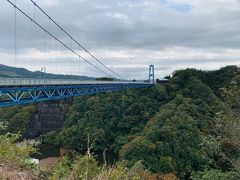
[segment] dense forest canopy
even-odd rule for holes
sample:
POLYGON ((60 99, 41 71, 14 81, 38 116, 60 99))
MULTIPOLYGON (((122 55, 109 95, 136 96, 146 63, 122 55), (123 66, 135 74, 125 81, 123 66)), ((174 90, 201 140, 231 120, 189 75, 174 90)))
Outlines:
MULTIPOLYGON (((180 70, 173 73, 169 83, 163 84, 157 84, 151 89, 141 89, 78 97, 74 98, 73 102, 66 116, 64 127, 59 132, 48 132, 44 142, 78 150, 87 150, 87 142, 90 135, 91 147, 92 152, 107 150, 113 152, 118 160, 127 160, 127 166, 131 167, 135 164, 140 161, 144 167, 153 173, 173 173, 182 179, 190 178, 195 179, 214 179, 214 177, 219 177, 223 179, 229 179, 240 178, 239 164, 240 142, 239 132, 240 128, 240 95, 239 91, 240 75, 240 69, 235 66, 229 66, 216 71, 204 71, 193 69, 180 70)), ((9 125, 6 131, 15 132, 19 132, 24 135, 29 120, 35 111, 35 106, 28 106, 26 107, 13 107, 0 110, 1 115, 0 120, 9 125), (14 125, 20 121, 19 126, 14 125)))

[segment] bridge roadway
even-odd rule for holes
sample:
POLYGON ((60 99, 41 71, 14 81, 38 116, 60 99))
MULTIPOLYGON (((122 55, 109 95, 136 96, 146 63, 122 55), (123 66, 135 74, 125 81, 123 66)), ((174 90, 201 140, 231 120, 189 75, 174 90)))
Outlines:
POLYGON ((33 103, 38 102, 50 100, 54 100, 83 95, 95 94, 103 92, 108 92, 117 91, 136 88, 147 88, 152 86, 154 84, 141 82, 121 81, 84 81, 78 80, 60 79, 62 80, 54 79, 41 79, 19 78, 0 78, 0 107, 12 106, 16 105, 33 103))

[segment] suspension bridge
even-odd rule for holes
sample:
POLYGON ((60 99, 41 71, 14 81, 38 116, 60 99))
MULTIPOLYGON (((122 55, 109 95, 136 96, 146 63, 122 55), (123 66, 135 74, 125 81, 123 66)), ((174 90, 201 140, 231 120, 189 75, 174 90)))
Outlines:
POLYGON ((88 67, 101 74, 98 76, 103 77, 111 78, 111 81, 82 80, 72 79, 74 78, 66 79, 32 78, 14 77, 0 77, 0 107, 12 106, 32 103, 44 101, 54 100, 84 95, 95 94, 105 92, 120 91, 128 89, 141 88, 148 88, 154 85, 154 65, 149 65, 149 74, 147 82, 135 81, 135 82, 128 80, 113 69, 106 65, 94 55, 51 17, 37 3, 32 0, 25 0, 32 4, 34 11, 33 15, 27 13, 27 12, 24 8, 17 4, 17 0, 13 1, 9 0, 5 0, 5 3, 9 5, 13 10, 14 17, 13 20, 13 46, 14 62, 13 66, 17 67, 17 63, 23 59, 18 58, 19 55, 18 49, 22 47, 18 47, 18 28, 22 27, 18 23, 18 17, 25 18, 26 22, 30 23, 30 33, 25 33, 31 36, 22 41, 30 44, 31 50, 28 65, 33 63, 33 66, 41 67, 42 69, 46 69, 46 66, 49 65, 48 69, 52 68, 52 73, 56 71, 56 66, 62 74, 65 68, 68 68, 69 72, 75 72, 74 75, 77 75, 82 66, 86 69, 88 67), (47 19, 48 25, 39 21, 43 19, 43 15, 47 19), (39 56, 46 60, 43 65, 35 65, 37 64, 41 64, 39 56), (37 18, 37 14, 42 16, 41 18, 37 18), (53 30, 58 31, 56 34, 53 30), (60 60, 60 64, 56 60, 60 60), (58 35, 60 31, 61 36, 58 35), (64 35, 64 38, 60 38, 64 35))

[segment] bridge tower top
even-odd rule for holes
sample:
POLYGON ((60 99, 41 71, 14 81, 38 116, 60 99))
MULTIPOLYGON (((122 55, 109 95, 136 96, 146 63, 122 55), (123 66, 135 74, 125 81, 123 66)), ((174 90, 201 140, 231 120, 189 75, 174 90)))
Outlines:
POLYGON ((149 83, 150 83, 154 84, 155 80, 154 82, 154 65, 150 65, 149 68, 149 83))

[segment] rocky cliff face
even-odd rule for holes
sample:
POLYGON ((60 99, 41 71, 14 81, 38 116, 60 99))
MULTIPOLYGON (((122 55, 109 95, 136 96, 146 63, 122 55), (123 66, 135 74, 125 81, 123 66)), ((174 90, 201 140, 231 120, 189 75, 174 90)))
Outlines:
POLYGON ((68 112, 69 107, 72 103, 72 99, 65 99, 63 100, 56 101, 42 102, 37 104, 37 111, 34 117, 35 118, 31 120, 27 126, 26 131, 24 134, 25 138, 32 138, 37 137, 46 133, 47 132, 51 131, 55 131, 61 129, 64 123, 66 113, 68 112))

